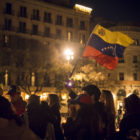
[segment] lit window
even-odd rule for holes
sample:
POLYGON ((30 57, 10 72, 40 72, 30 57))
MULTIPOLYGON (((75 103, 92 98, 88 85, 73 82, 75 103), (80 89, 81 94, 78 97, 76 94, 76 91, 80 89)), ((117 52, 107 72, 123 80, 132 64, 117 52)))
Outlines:
POLYGON ((81 44, 85 44, 86 40, 85 38, 85 34, 80 34, 80 42, 81 44))
POLYGON ((72 32, 68 31, 70 32, 67 32, 67 37, 68 41, 71 41, 72 39, 72 32))

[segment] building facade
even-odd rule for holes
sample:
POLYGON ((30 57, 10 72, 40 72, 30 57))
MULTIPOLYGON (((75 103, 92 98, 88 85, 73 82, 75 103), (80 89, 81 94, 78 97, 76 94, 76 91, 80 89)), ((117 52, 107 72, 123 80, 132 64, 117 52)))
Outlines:
MULTIPOLYGON (((38 48, 43 48, 42 55, 42 59, 43 59, 43 54, 48 61, 50 61, 45 54, 45 50, 47 56, 47 47, 51 50, 59 50, 58 54, 62 53, 67 46, 71 48, 76 52, 74 57, 78 56, 79 51, 83 46, 89 36, 90 30, 89 24, 90 18, 90 12, 85 11, 80 9, 61 6, 57 4, 53 4, 53 0, 51 3, 43 1, 35 0, 2 0, 0 7, 0 45, 1 50, 0 66, 0 83, 6 87, 12 84, 16 84, 21 85, 20 80, 25 78, 24 67, 28 67, 28 71, 30 74, 29 81, 28 85, 32 86, 36 86, 37 77, 42 71, 47 73, 47 69, 40 69, 40 63, 44 64, 46 60, 41 60, 38 63, 36 59, 38 54, 36 53, 40 51, 38 48), (34 64, 34 67, 30 67, 31 64, 34 64), (16 54, 20 54, 17 58, 16 54), (28 62, 32 62, 27 65, 28 62), (35 55, 30 55, 33 53, 35 55)), ((51 54, 53 58, 56 57, 55 54, 51 54)), ((68 6, 69 1, 67 0, 66 3, 68 6)), ((42 86, 47 87, 47 83, 42 86)), ((47 77, 43 78, 47 81, 47 77)), ((57 59, 61 57, 60 55, 57 59)))
POLYGON ((136 95, 140 96, 140 57, 140 27, 138 26, 133 26, 122 25, 118 26, 113 26, 109 28, 110 30, 115 31, 119 31, 129 36, 136 41, 133 44, 125 49, 124 56, 122 59, 121 57, 117 66, 114 70, 108 70, 98 65, 99 68, 98 69, 102 70, 105 74, 106 75, 106 79, 103 83, 99 84, 100 88, 103 89, 107 89, 111 90, 114 96, 117 110, 121 104, 122 106, 123 98, 128 96, 133 93, 138 94, 136 95))

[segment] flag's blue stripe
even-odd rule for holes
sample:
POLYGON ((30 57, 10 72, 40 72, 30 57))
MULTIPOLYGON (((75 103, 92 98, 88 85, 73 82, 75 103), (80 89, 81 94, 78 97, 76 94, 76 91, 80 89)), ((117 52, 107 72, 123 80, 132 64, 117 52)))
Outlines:
POLYGON ((90 39, 89 40, 88 45, 98 50, 104 54, 107 55, 111 56, 116 57, 116 56, 121 58, 122 56, 123 58, 123 54, 125 47, 122 46, 117 44, 112 44, 108 43, 103 40, 98 36, 94 34, 92 34, 90 39))

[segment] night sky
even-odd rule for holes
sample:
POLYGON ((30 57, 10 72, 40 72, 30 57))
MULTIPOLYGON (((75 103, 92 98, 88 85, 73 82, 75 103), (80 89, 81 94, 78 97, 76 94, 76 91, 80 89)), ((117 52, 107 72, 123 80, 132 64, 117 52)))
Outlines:
POLYGON ((101 17, 107 20, 118 21, 132 21, 136 22, 136 21, 140 22, 140 0, 71 0, 74 2, 86 5, 92 8, 93 8, 93 15, 96 17, 101 17))

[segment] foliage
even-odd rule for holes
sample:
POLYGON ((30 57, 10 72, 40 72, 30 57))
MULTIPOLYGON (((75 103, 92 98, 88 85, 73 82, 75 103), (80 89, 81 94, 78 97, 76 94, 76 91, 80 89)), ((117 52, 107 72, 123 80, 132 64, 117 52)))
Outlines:
POLYGON ((92 61, 85 61, 85 63, 82 63, 79 67, 79 68, 78 72, 75 73, 72 78, 73 78, 76 84, 77 80, 79 84, 80 83, 81 85, 94 84, 95 84, 100 81, 104 81, 105 79, 106 78, 104 73, 98 70, 97 72, 97 69, 95 61, 94 62, 92 61))

